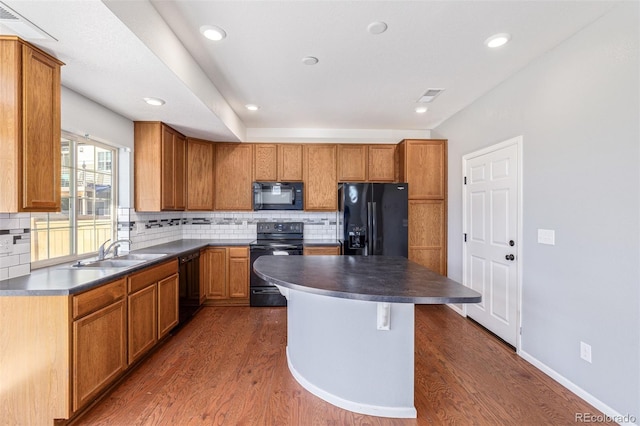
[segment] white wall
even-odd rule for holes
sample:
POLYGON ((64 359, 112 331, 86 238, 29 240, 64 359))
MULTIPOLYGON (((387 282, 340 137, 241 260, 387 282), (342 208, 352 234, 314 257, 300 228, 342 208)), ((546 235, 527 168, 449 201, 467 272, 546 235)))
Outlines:
POLYGON ((118 169, 119 169, 118 206, 131 207, 133 194, 131 183, 133 179, 131 163, 133 158, 132 153, 134 145, 134 130, 132 121, 83 96, 72 90, 62 86, 61 97, 61 129, 79 135, 85 135, 94 140, 119 148, 118 169))
MULTIPOLYGON (((639 6, 637 2, 629 2, 618 7, 541 57, 473 104, 439 126, 434 133, 449 140, 449 276, 462 282, 462 205, 461 158, 465 154, 519 135, 524 137, 523 169, 524 197, 523 249, 522 352, 549 368, 620 414, 629 414, 640 420, 640 222, 640 130, 638 43, 639 39, 639 6), (538 228, 556 230, 556 246, 541 245, 536 242, 538 228), (579 356, 580 340, 592 345, 593 364, 582 361, 579 356)), ((516 38, 504 49, 517 49, 516 38)))

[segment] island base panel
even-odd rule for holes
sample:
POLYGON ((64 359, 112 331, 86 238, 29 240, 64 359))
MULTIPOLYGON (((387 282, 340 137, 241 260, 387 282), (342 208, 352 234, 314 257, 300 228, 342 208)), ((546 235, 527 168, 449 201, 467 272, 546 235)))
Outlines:
POLYGON ((363 301, 322 296, 286 288, 288 300, 288 339, 287 354, 290 371, 299 383, 313 394, 337 406, 351 411, 374 416, 400 418, 416 418, 414 403, 414 304, 391 303, 390 330, 377 330, 377 302, 363 301))

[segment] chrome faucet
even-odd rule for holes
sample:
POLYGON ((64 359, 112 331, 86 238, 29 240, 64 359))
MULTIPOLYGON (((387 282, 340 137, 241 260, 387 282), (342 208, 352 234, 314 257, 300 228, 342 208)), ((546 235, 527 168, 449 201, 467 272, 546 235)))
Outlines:
POLYGON ((105 249, 105 245, 112 239, 108 239, 99 247, 98 254, 98 260, 104 260, 110 252, 113 247, 114 251, 114 256, 112 257, 117 257, 118 249, 121 243, 126 242, 130 244, 133 242, 129 239, 125 239, 117 240, 112 243, 105 249))

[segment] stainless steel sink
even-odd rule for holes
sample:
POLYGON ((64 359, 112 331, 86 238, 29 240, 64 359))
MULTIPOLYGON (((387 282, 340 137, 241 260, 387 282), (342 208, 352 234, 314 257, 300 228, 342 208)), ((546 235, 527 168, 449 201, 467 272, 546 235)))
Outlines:
POLYGON ((114 260, 153 260, 167 255, 163 253, 128 253, 130 254, 123 255, 113 259, 114 260))
POLYGON ((71 265, 72 268, 80 269, 87 268, 98 268, 111 269, 116 268, 118 269, 131 267, 146 261, 143 259, 139 259, 135 260, 131 259, 121 259, 109 259, 97 261, 90 261, 85 263, 81 262, 71 265))
POLYGON ((95 260, 79 261, 68 267, 71 269, 80 270, 85 268, 108 269, 122 269, 132 267, 150 260, 158 259, 167 255, 163 253, 130 253, 125 255, 114 258, 112 258, 101 260, 95 260))

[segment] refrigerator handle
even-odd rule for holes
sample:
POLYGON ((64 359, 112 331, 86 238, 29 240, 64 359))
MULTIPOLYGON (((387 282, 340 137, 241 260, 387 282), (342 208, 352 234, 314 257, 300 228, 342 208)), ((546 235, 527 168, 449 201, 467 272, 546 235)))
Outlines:
POLYGON ((372 254, 376 255, 378 250, 377 239, 377 202, 372 202, 372 216, 371 214, 372 220, 371 218, 372 226, 372 245, 373 251, 372 249, 372 254))
POLYGON ((367 248, 367 254, 373 254, 373 213, 372 215, 373 207, 373 202, 367 202, 367 230, 366 234, 367 244, 366 242, 367 248))

